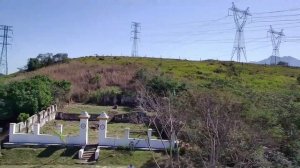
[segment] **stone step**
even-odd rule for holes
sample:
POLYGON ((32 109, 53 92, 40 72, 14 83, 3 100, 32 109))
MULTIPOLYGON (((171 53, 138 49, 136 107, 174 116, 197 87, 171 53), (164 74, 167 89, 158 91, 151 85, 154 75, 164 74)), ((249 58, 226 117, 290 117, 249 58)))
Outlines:
POLYGON ((84 155, 81 157, 85 158, 89 158, 93 156, 94 155, 84 155))
POLYGON ((96 148, 92 148, 90 149, 86 149, 83 151, 96 151, 96 148))
POLYGON ((83 153, 82 158, 82 160, 86 161, 86 163, 90 163, 95 161, 95 152, 97 148, 97 146, 95 145, 88 145, 90 146, 86 146, 83 153))
POLYGON ((84 153, 94 153, 96 151, 84 151, 84 153))
POLYGON ((81 156, 83 157, 90 157, 94 155, 95 154, 88 154, 86 155, 81 156))

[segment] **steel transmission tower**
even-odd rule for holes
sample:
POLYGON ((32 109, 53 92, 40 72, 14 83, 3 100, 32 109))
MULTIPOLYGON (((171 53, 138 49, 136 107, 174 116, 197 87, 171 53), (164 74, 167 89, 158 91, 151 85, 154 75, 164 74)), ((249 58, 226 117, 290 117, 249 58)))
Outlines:
POLYGON ((236 32, 234 44, 232 53, 231 57, 231 61, 236 54, 237 59, 237 62, 240 62, 242 53, 244 57, 246 62, 247 62, 247 60, 245 46, 245 42, 243 30, 245 26, 247 19, 248 16, 252 16, 251 15, 249 12, 249 7, 245 10, 241 10, 237 8, 236 8, 234 3, 232 3, 232 7, 228 9, 231 10, 233 13, 234 20, 236 27, 236 32))
POLYGON ((2 47, 1 47, 0 64, 0 74, 5 75, 9 74, 8 73, 8 67, 7 50, 7 46, 12 44, 8 43, 8 39, 12 38, 13 37, 9 36, 9 32, 13 33, 12 32, 12 26, 0 25, 0 30, 3 30, 3 34, 0 37, 2 39, 0 43, 2 47))
POLYGON ((279 53, 279 49, 281 42, 283 36, 285 36, 283 32, 283 30, 282 28, 280 32, 273 30, 272 26, 270 24, 270 30, 267 32, 270 34, 271 38, 272 46, 273 46, 273 50, 270 60, 270 64, 274 64, 275 65, 277 64, 277 60, 275 59, 280 56, 279 53))
POLYGON ((138 55, 138 39, 139 41, 138 33, 140 33, 141 28, 141 24, 137 22, 132 22, 131 29, 132 27, 132 36, 131 38, 133 41, 131 55, 133 57, 139 56, 138 55))

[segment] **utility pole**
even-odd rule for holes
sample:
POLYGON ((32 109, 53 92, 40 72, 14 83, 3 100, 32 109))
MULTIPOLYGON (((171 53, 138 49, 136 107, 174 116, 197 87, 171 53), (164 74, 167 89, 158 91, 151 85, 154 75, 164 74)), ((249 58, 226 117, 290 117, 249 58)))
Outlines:
POLYGON ((133 57, 139 56, 138 55, 138 39, 139 41, 138 33, 140 33, 141 28, 141 24, 137 22, 132 22, 131 29, 133 30, 131 31, 132 35, 131 39, 133 40, 131 55, 133 57))
POLYGON ((1 47, 0 64, 0 74, 4 75, 8 75, 8 67, 7 50, 7 46, 12 44, 8 43, 8 39, 12 38, 13 37, 9 36, 10 31, 12 34, 12 26, 2 25, 0 25, 0 30, 3 30, 3 34, 0 37, 2 39, 0 43, 2 47, 1 47))
POLYGON ((249 7, 245 10, 241 10, 237 8, 236 8, 234 3, 232 3, 232 7, 228 9, 233 13, 234 20, 236 27, 236 32, 234 44, 232 53, 231 57, 231 61, 236 54, 237 59, 237 63, 241 61, 241 55, 242 53, 244 57, 246 62, 247 62, 246 52, 245 48, 244 29, 247 19, 248 16, 252 16, 251 15, 249 12, 249 7))
POLYGON ((270 24, 270 30, 267 32, 270 34, 271 38, 272 46, 273 46, 273 50, 270 61, 270 65, 277 65, 277 57, 281 56, 279 54, 279 49, 282 39, 283 36, 285 36, 283 32, 283 30, 282 28, 280 32, 274 30, 270 24), (272 59, 273 58, 275 59, 272 59))

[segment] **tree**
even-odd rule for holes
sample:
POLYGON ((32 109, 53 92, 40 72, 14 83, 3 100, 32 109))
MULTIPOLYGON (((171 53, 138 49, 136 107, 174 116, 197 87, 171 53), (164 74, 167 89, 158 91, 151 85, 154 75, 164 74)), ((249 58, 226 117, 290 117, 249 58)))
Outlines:
POLYGON ((37 69, 41 67, 42 66, 40 62, 37 58, 31 58, 28 60, 27 67, 27 71, 32 71, 37 69))
POLYGON ((64 63, 68 62, 68 54, 66 53, 59 53, 54 55, 51 53, 47 53, 43 54, 39 54, 36 58, 30 58, 27 63, 27 71, 31 71, 47 66, 57 63, 64 63))
POLYGON ((71 84, 67 81, 63 81, 57 82, 58 81, 53 81, 46 76, 36 76, 31 78, 20 81, 12 82, 6 85, 0 87, 0 98, 1 96, 0 110, 1 116, 6 119, 16 119, 20 114, 25 112, 30 115, 32 115, 54 103, 56 97, 58 100, 64 100, 64 95, 68 95, 70 88, 71 84))
POLYGON ((161 138, 165 136, 170 140, 172 135, 186 143, 190 144, 192 149, 182 156, 178 155, 179 152, 175 152, 175 158, 170 151, 168 162, 163 166, 178 167, 221 167, 225 165, 233 165, 237 167, 262 167, 264 163, 256 160, 256 155, 259 146, 256 142, 256 137, 249 133, 251 131, 243 121, 241 117, 241 112, 245 106, 231 95, 212 91, 202 92, 196 90, 184 91, 176 95, 169 95, 165 97, 142 85, 139 87, 138 102, 144 111, 151 113, 151 117, 150 122, 155 128, 161 138))
POLYGON ((278 65, 283 66, 289 66, 288 62, 280 61, 276 64, 278 65))
POLYGON ((178 82, 169 78, 157 76, 155 76, 147 82, 147 88, 153 92, 154 93, 158 94, 162 96, 174 95, 182 91, 186 90, 186 85, 183 83, 178 82))
POLYGON ((30 117, 28 113, 20 113, 17 119, 19 121, 24 122, 30 117))
MULTIPOLYGON (((163 139, 163 137, 167 137, 168 140, 177 139, 178 135, 182 129, 185 125, 185 121, 187 120, 188 115, 182 115, 182 112, 175 104, 179 105, 180 103, 176 96, 171 94, 166 97, 162 95, 157 93, 158 90, 153 90, 152 88, 146 87, 140 84, 138 90, 138 102, 140 107, 146 112, 152 113, 152 118, 150 118, 150 125, 153 125, 156 131, 159 135, 160 139, 163 139)), ((169 150, 165 149, 169 159, 170 166, 173 167, 179 164, 178 160, 174 163, 173 153, 177 150, 172 147, 169 150)), ((177 158, 179 158, 177 154, 177 158)), ((178 150, 177 153, 178 154, 178 150)))

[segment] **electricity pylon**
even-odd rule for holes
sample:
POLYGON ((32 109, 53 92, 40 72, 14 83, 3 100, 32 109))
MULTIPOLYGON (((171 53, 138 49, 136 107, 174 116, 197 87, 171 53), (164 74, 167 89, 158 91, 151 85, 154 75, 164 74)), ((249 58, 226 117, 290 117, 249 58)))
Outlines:
POLYGON ((133 41, 131 55, 133 57, 139 56, 138 55, 138 39, 139 41, 138 33, 140 33, 141 27, 140 23, 136 22, 132 22, 131 29, 132 27, 132 36, 131 38, 133 41))
POLYGON ((233 13, 234 20, 236 27, 236 32, 234 44, 232 53, 231 58, 232 61, 235 54, 237 58, 237 62, 240 62, 242 53, 244 57, 246 62, 247 62, 247 60, 245 46, 245 42, 243 30, 245 26, 247 19, 248 16, 252 16, 251 15, 249 12, 249 7, 245 10, 241 10, 237 8, 236 8, 234 3, 232 3, 232 7, 228 9, 231 10, 233 13))
POLYGON ((7 50, 7 46, 12 44, 8 43, 8 39, 12 38, 13 37, 9 36, 9 32, 13 33, 12 32, 12 26, 0 25, 0 30, 3 30, 3 34, 0 37, 3 40, 0 43, 2 47, 1 47, 0 64, 0 75, 8 75, 8 67, 7 50))
POLYGON ((277 57, 281 56, 279 54, 279 50, 283 35, 284 36, 285 36, 283 32, 283 29, 281 29, 280 33, 279 31, 275 31, 270 24, 270 30, 267 32, 270 34, 271 38, 272 46, 273 46, 273 50, 270 61, 271 66, 272 64, 277 65, 277 57), (273 58, 275 59, 272 59, 273 58))

